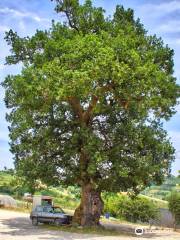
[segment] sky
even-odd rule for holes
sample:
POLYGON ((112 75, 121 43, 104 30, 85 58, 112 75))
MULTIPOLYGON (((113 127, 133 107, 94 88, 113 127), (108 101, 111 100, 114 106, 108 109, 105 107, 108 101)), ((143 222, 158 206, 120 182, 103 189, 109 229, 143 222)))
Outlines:
MULTIPOLYGON (((54 8, 54 4, 49 0, 18 0, 14 1, 10 0, 0 0, 0 81, 1 83, 8 74, 16 74, 20 72, 22 66, 10 66, 4 65, 6 56, 9 55, 9 48, 4 39, 4 32, 10 29, 17 31, 18 35, 22 36, 33 35, 37 29, 48 29, 51 25, 51 20, 62 21, 63 17, 55 13, 54 8)), ((180 0, 94 0, 93 3, 97 6, 101 6, 105 9, 108 16, 112 15, 117 4, 122 5, 126 8, 130 8, 134 9, 136 18, 139 17, 147 30, 149 34, 157 34, 157 36, 162 37, 165 43, 175 50, 174 63, 175 63, 174 67, 175 73, 173 74, 177 77, 177 81, 180 85, 180 4, 180 0)), ((7 110, 5 107, 3 99, 4 97, 4 90, 0 85, 0 169, 3 169, 5 165, 8 169, 13 167, 13 157, 9 150, 8 124, 5 119, 5 117, 7 110)), ((177 113, 168 122, 164 123, 164 127, 167 131, 176 150, 176 159, 172 166, 172 172, 175 176, 180 168, 180 105, 176 107, 177 113)))

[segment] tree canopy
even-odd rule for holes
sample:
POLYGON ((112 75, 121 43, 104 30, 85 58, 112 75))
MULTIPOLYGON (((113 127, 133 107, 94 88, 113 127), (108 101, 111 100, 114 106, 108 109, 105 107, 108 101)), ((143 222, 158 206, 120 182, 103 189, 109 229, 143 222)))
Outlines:
MULTIPOLYGON (((16 167, 19 173, 29 179, 39 179, 48 184, 55 184, 59 182, 63 184, 79 184, 85 193, 107 191, 131 191, 137 193, 152 182, 160 183, 165 175, 167 175, 174 157, 174 150, 162 125, 162 120, 168 120, 175 112, 175 108, 179 94, 179 87, 173 74, 173 51, 156 36, 150 36, 144 28, 139 19, 135 20, 133 10, 118 5, 112 18, 106 18, 104 9, 93 7, 91 0, 87 0, 81 5, 78 0, 56 0, 56 12, 65 14, 67 19, 65 23, 58 23, 52 22, 52 27, 46 31, 37 30, 34 36, 21 38, 11 30, 6 33, 6 41, 11 47, 11 55, 6 58, 7 64, 23 63, 21 74, 7 76, 3 84, 6 90, 5 105, 12 110, 7 116, 10 126, 11 150, 14 155, 16 167)), ((92 205, 82 193, 81 213, 82 219, 86 211, 91 217, 91 222, 95 222, 95 218, 92 218, 92 209, 87 211, 87 205, 92 205)), ((84 217, 80 224, 85 225, 90 222, 84 217)))

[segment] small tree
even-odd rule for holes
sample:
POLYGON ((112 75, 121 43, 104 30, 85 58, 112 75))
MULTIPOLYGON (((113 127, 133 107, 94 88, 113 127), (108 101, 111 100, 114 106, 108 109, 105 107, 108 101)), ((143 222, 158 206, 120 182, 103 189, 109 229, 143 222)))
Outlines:
POLYGON ((177 224, 180 224, 180 193, 178 192, 173 192, 169 198, 168 200, 169 204, 169 209, 172 213, 174 217, 174 229, 176 229, 177 224))

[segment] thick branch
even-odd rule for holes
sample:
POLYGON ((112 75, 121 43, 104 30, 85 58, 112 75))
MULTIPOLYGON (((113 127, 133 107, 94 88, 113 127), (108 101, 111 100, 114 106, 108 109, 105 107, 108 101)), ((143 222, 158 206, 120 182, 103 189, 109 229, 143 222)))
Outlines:
POLYGON ((77 6, 76 3, 70 0, 50 0, 52 1, 56 1, 57 5, 55 9, 58 14, 60 12, 65 13, 66 16, 70 27, 73 29, 74 29, 79 32, 78 26, 77 28, 75 21, 75 18, 77 18, 76 13, 77 12, 74 12, 77 6))
POLYGON ((84 111, 80 103, 79 99, 78 99, 75 97, 70 97, 69 96, 68 101, 72 107, 74 111, 74 112, 78 117, 81 122, 83 122, 83 115, 84 111))
POLYGON ((73 29, 74 29, 79 32, 79 31, 78 27, 74 24, 73 24, 71 19, 70 14, 73 14, 67 10, 67 7, 65 11, 64 11, 68 20, 69 26, 73 29))
POLYGON ((88 124, 90 120, 94 109, 98 101, 98 97, 94 95, 93 94, 92 99, 86 112, 84 112, 84 117, 83 115, 84 123, 85 121, 87 125, 88 124))

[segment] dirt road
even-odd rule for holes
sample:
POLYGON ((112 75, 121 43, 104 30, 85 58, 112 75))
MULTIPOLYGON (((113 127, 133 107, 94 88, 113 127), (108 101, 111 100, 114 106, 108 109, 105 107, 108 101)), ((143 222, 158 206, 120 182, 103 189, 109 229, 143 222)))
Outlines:
POLYGON ((29 215, 24 213, 14 212, 12 211, 0 210, 0 240, 89 240, 137 240, 141 239, 164 240, 180 240, 180 233, 175 233, 171 231, 161 232, 163 233, 146 234, 142 237, 138 237, 134 236, 135 237, 123 236, 100 236, 84 234, 69 233, 65 232, 50 230, 43 229, 40 227, 33 227, 29 219, 29 215))

